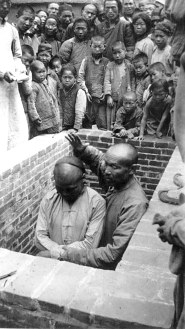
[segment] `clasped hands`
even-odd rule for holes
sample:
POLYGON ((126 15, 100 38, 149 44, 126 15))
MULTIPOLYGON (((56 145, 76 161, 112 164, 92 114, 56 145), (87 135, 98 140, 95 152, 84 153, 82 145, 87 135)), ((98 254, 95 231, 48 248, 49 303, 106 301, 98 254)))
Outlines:
POLYGON ((65 245, 58 245, 58 247, 55 247, 50 250, 48 250, 40 251, 38 255, 37 256, 43 257, 56 259, 60 260, 64 254, 67 248, 65 245))

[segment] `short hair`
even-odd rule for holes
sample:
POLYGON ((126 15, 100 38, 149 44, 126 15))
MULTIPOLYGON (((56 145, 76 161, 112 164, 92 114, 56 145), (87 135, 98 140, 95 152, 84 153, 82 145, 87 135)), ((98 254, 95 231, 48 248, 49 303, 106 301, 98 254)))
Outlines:
POLYGON ((75 25, 79 23, 85 23, 87 26, 88 32, 90 28, 88 23, 86 19, 82 17, 79 17, 75 19, 73 23, 73 31, 75 29, 75 25))
POLYGON ((121 46, 121 49, 126 51, 126 49, 124 43, 121 41, 117 41, 113 43, 112 46, 112 52, 114 48, 120 46, 121 46))
POLYGON ((96 42, 96 41, 99 42, 105 43, 105 38, 103 36, 99 35, 94 35, 96 36, 92 36, 91 39, 91 43, 96 42))
POLYGON ((45 25, 48 19, 54 19, 56 21, 57 27, 59 22, 58 20, 58 17, 57 16, 53 14, 49 14, 46 19, 45 23, 45 25))
POLYGON ((37 66, 37 64, 41 64, 40 63, 44 65, 41 61, 37 60, 35 60, 31 63, 30 68, 31 72, 34 72, 36 70, 37 66))
POLYGON ((16 17, 18 18, 23 15, 23 13, 27 11, 31 12, 31 14, 35 15, 35 12, 32 6, 28 5, 23 5, 25 6, 20 6, 17 12, 16 17))
POLYGON ((21 46, 22 52, 22 54, 26 54, 27 53, 34 57, 34 52, 33 48, 29 45, 23 45, 21 46))
POLYGON ((82 12, 87 5, 91 5, 95 7, 96 11, 96 14, 98 14, 98 8, 96 4, 94 3, 88 2, 90 3, 86 3, 82 6, 81 11, 82 12))
POLYGON ((152 26, 152 23, 150 18, 146 13, 142 12, 139 12, 133 15, 133 25, 135 24, 138 19, 142 19, 145 22, 146 26, 146 34, 149 34, 150 30, 152 26))
POLYGON ((166 75, 166 70, 164 64, 160 62, 156 62, 156 63, 151 64, 149 68, 149 73, 153 70, 155 70, 159 72, 164 72, 166 75))
POLYGON ((61 77, 63 75, 65 71, 71 71, 71 73, 75 76, 73 77, 77 78, 77 71, 74 65, 69 63, 64 65, 63 64, 61 71, 61 75, 60 73, 61 77))
POLYGON ((163 88, 164 91, 168 94, 169 94, 169 87, 168 83, 166 79, 159 79, 155 81, 154 81, 150 87, 150 91, 152 92, 156 89, 163 88))
POLYGON ((135 55, 133 59, 133 63, 139 62, 140 61, 144 61, 142 62, 146 65, 148 65, 148 55, 147 57, 146 53, 142 52, 139 52, 139 53, 135 55))
POLYGON ((54 62, 59 61, 62 65, 61 59, 58 55, 54 55, 56 56, 53 56, 50 62, 50 66, 52 67, 54 62))
POLYGON ((56 4, 60 7, 59 3, 55 2, 50 2, 47 7, 48 9, 51 4, 56 4))
POLYGON ((45 10, 41 9, 40 9, 36 12, 37 16, 40 12, 45 12, 48 17, 48 14, 45 10))
MULTIPOLYGON (((115 0, 117 4, 119 13, 123 12, 122 11, 122 2, 119 0, 115 0)), ((104 0, 104 8, 106 3, 106 2, 113 1, 111 0, 104 0)))

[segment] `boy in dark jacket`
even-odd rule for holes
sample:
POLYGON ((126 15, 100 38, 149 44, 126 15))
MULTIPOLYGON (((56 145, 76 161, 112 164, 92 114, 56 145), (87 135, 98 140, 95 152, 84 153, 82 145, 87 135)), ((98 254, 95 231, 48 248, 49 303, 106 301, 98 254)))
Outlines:
POLYGON ((113 130, 114 135, 117 137, 122 137, 130 139, 135 138, 133 137, 138 136, 141 122, 142 114, 142 110, 138 108, 137 103, 137 98, 135 93, 133 92, 128 92, 124 95, 123 100, 123 106, 118 109, 116 116, 116 121, 113 130))

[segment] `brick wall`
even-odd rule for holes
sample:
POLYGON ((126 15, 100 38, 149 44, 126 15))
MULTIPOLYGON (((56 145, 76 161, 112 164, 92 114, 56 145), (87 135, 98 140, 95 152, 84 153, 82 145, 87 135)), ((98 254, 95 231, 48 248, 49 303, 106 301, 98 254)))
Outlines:
MULTIPOLYGON (((139 158, 138 163, 135 168, 136 175, 145 191, 146 195, 150 199, 156 187, 159 182, 171 156, 175 147, 175 143, 169 138, 157 139, 147 136, 144 141, 130 141, 137 149, 139 154, 139 158)), ((109 146, 122 142, 122 139, 115 138, 111 136, 110 132, 95 131, 89 130, 81 130, 80 137, 87 143, 99 148, 101 151, 105 152, 109 146)), ((98 181, 95 175, 94 176, 89 170, 88 173, 87 178, 91 187, 96 189, 101 193, 101 189, 99 188, 98 181)))
MULTIPOLYGON (((10 151, 1 159, 0 168, 0 246, 12 250, 27 253, 32 252, 35 227, 40 201, 46 193, 53 185, 53 178, 52 173, 54 164, 58 158, 71 152, 68 142, 64 139, 64 133, 56 135, 40 136, 28 142, 21 147, 10 151)), ((136 173, 149 197, 151 196, 166 166, 174 148, 174 144, 168 140, 164 141, 153 141, 150 140, 141 142, 134 142, 139 152, 139 162, 136 169, 136 173)), ((120 139, 111 138, 110 132, 106 132, 87 130, 81 130, 80 136, 86 141, 104 151, 110 146, 121 141, 120 139)), ((97 177, 87 170, 87 181, 90 186, 101 192, 98 184, 97 177)))
POLYGON ((36 220, 41 200, 46 193, 53 185, 52 174, 54 164, 57 159, 65 155, 69 154, 69 143, 64 138, 64 134, 53 136, 51 135, 38 137, 26 143, 26 144, 19 148, 9 151, 1 161, 0 170, 0 246, 13 250, 29 253, 32 248, 36 220))

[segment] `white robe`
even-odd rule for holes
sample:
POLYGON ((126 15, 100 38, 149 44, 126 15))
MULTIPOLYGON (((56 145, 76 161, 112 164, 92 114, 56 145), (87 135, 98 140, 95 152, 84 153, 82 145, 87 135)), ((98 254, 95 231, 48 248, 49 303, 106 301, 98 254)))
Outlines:
POLYGON ((13 26, 6 22, 2 25, 0 21, 0 89, 0 154, 5 151, 12 148, 28 139, 28 127, 23 107, 19 93, 17 81, 11 83, 7 83, 3 78, 4 73, 8 71, 14 74, 20 70, 21 66, 21 48, 18 34, 17 30, 13 26))

